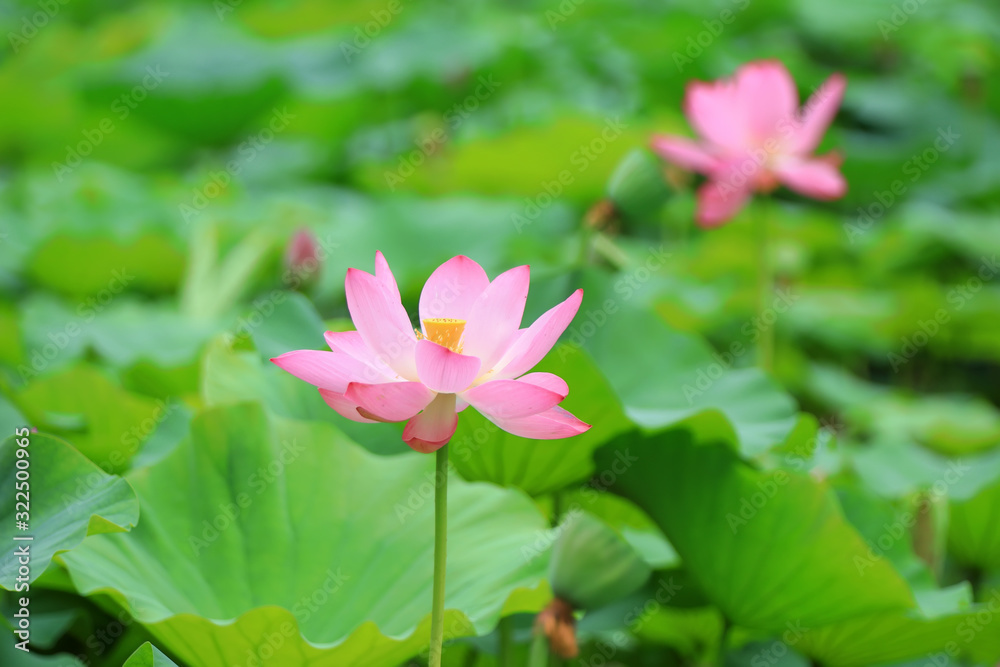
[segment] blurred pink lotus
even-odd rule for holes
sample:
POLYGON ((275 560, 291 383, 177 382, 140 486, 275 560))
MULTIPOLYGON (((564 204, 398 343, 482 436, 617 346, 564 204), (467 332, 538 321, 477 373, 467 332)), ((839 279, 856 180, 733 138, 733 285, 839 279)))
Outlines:
POLYGON ((577 435, 591 428, 558 405, 568 394, 567 382, 550 373, 526 373, 545 356, 574 317, 582 301, 582 289, 541 316, 527 329, 519 329, 529 285, 529 266, 516 267, 490 281, 482 267, 466 256, 453 257, 435 270, 424 285, 418 305, 422 328, 415 332, 400 299, 397 284, 383 255, 377 251, 375 275, 349 268, 345 282, 348 307, 357 331, 327 332, 325 338, 332 351, 297 350, 272 359, 281 368, 317 387, 329 406, 341 415, 356 422, 407 422, 402 439, 417 452, 433 452, 448 442, 456 430, 458 414, 470 405, 505 431, 525 438, 552 439, 577 435))
POLYGON ((313 233, 307 228, 302 228, 296 232, 287 246, 284 259, 286 271, 285 279, 294 289, 303 284, 310 285, 316 282, 322 264, 317 241, 313 233))
POLYGON ((697 81, 688 84, 684 113, 701 138, 700 143, 680 136, 656 135, 651 146, 666 159, 682 167, 707 175, 709 180, 698 190, 697 222, 706 227, 719 225, 734 217, 755 191, 770 192, 780 183, 801 194, 818 199, 837 199, 846 193, 847 185, 839 170, 840 158, 836 154, 812 155, 837 111, 846 85, 846 79, 837 73, 829 77, 802 108, 798 109, 798 96, 794 81, 784 65, 778 61, 766 60, 747 64, 738 69, 733 78, 709 83, 697 81))

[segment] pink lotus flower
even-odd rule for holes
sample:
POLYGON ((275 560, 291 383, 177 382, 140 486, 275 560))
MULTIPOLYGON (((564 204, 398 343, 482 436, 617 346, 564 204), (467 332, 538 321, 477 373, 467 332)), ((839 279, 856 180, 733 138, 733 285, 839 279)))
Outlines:
POLYGON ((577 435, 591 428, 558 405, 569 394, 566 382, 552 373, 527 373, 548 352, 576 314, 582 299, 582 289, 541 316, 529 328, 519 329, 529 285, 529 266, 516 267, 490 281, 481 266, 465 256, 454 257, 437 268, 425 283, 418 303, 422 329, 415 331, 401 302, 396 282, 383 255, 377 251, 375 275, 349 268, 345 282, 348 307, 357 331, 325 333, 331 351, 297 350, 272 359, 281 368, 317 387, 328 405, 344 417, 359 422, 406 422, 402 439, 415 450, 429 454, 446 444, 456 430, 459 412, 471 405, 504 431, 526 438, 551 439, 577 435))
POLYGON ((770 192, 780 183, 801 194, 818 199, 837 199, 846 193, 847 185, 838 168, 841 159, 834 154, 817 157, 812 155, 837 111, 846 85, 846 79, 837 73, 829 77, 802 109, 798 109, 798 95, 793 79, 783 64, 777 61, 760 61, 741 66, 732 79, 708 83, 695 81, 688 86, 685 102, 685 115, 702 139, 700 143, 678 136, 657 135, 651 145, 666 159, 682 167, 707 175, 709 180, 698 191, 697 221, 702 226, 716 226, 732 218, 744 205, 755 191, 770 192))

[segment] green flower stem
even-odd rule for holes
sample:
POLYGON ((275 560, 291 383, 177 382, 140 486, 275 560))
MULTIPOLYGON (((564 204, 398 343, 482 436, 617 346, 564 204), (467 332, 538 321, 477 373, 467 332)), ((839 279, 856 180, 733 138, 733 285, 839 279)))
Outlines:
POLYGON ((441 667, 444 632, 444 607, 447 541, 447 503, 448 445, 446 444, 436 451, 435 517, 433 594, 431 628, 431 638, 429 656, 429 667, 441 667))
POLYGON ((548 642, 544 633, 538 632, 534 636, 530 651, 528 667, 548 667, 549 649, 548 642))
POLYGON ((499 633, 499 667, 514 667, 514 659, 513 626, 511 617, 505 617, 500 619, 498 627, 499 633))
POLYGON ((774 325, 767 325, 764 316, 766 311, 769 307, 773 293, 773 281, 772 270, 769 257, 769 207, 766 202, 762 202, 756 217, 756 227, 755 234, 757 242, 758 260, 758 292, 757 319, 760 335, 758 346, 758 364, 764 370, 769 372, 773 369, 774 346, 774 325))

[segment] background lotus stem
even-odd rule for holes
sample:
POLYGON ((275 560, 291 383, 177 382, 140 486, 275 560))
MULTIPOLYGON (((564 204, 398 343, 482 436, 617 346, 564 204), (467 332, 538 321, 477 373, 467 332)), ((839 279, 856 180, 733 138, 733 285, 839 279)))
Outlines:
POLYGON ((530 651, 528 667, 548 667, 549 649, 548 642, 544 633, 540 632, 536 632, 534 636, 530 651))
POLYGON ((562 499, 560 490, 552 493, 552 516, 551 523, 553 527, 558 526, 562 513, 562 499))
POLYGON ((513 625, 511 617, 505 617, 500 619, 498 627, 499 633, 499 667, 514 667, 514 660, 513 625))
POLYGON ((448 445, 446 444, 436 451, 434 562, 431 638, 429 656, 429 667, 440 667, 442 658, 443 634, 447 539, 447 505, 448 445))
POLYGON ((765 318, 765 314, 771 301, 773 292, 773 279, 769 255, 769 218, 770 207, 763 199, 756 214, 756 225, 755 234, 757 243, 758 259, 758 295, 756 327, 759 331, 758 350, 758 364, 764 370, 770 372, 773 367, 774 345, 774 323, 768 324, 765 318))

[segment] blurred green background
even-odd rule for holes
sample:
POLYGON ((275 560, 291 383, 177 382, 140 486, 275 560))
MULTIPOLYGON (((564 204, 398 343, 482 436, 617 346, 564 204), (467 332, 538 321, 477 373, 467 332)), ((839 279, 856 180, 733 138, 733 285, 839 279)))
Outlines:
MULTIPOLYGON (((193 412, 236 399, 260 400, 273 416, 333 423, 378 455, 406 452, 395 427, 348 424, 331 416, 312 391, 263 366, 263 357, 298 347, 321 347, 323 326, 348 327, 342 279, 348 266, 371 270, 376 249, 386 254, 411 313, 429 271, 454 254, 471 255, 492 275, 519 263, 533 266, 527 322, 583 284, 589 296, 566 339, 586 347, 635 424, 659 428, 687 414, 638 418, 634 376, 649 372, 681 393, 709 372, 752 367, 757 334, 752 216, 769 214, 781 310, 775 305, 780 415, 759 415, 757 385, 747 385, 730 413, 747 459, 768 468, 768 447, 789 435, 796 403, 821 425, 827 447, 810 447, 808 468, 816 479, 835 479, 846 507, 855 491, 880 509, 948 501, 923 496, 956 456, 976 457, 956 496, 981 503, 970 543, 954 536, 945 521, 915 550, 941 587, 969 579, 980 601, 1000 585, 1000 494, 1000 282, 1000 87, 1000 7, 989 0, 691 0, 433 1, 218 0, 207 2, 41 0, 0 4, 0 281, 0 419, 6 434, 25 422, 66 439, 109 474, 140 470, 165 458, 187 435, 193 412), (780 190, 769 207, 757 200, 735 221, 715 231, 693 226, 693 177, 661 163, 647 148, 653 132, 691 134, 680 108, 688 80, 727 77, 743 62, 779 58, 794 75, 803 99, 834 71, 849 79, 844 104, 820 149, 841 151, 850 191, 841 201, 817 203, 780 190), (644 326, 601 326, 603 295, 648 314, 684 339, 712 344, 689 363, 644 326), (318 245, 318 270, 289 267, 286 252, 295 233, 308 229, 318 245), (622 352, 609 353, 597 339, 612 331, 622 352)), ((60 569, 47 584, 55 614, 42 650, 86 652, 85 637, 117 612, 111 598, 85 603, 60 569)), ((688 616, 645 640, 623 664, 698 664, 720 631, 688 616)), ((579 460, 553 478, 512 480, 485 469, 461 468, 463 476, 519 487, 538 499, 594 473, 589 454, 604 441, 595 435, 579 460)), ((118 665, 149 635, 133 624, 126 639, 89 653, 90 664, 118 665)), ((610 400, 596 389, 580 402, 582 418, 610 400)), ((727 664, 748 664, 761 653, 735 651, 727 664)))

